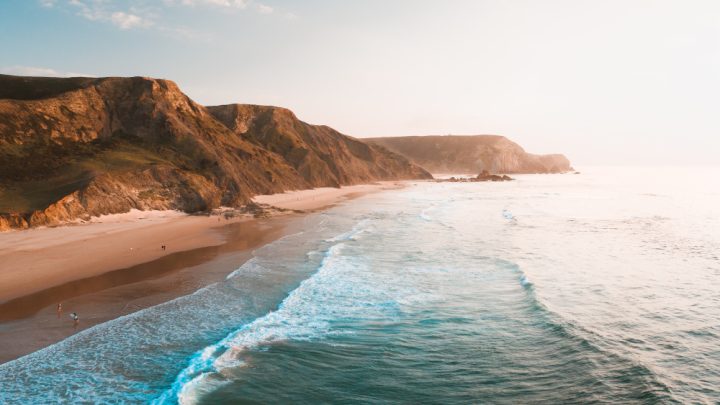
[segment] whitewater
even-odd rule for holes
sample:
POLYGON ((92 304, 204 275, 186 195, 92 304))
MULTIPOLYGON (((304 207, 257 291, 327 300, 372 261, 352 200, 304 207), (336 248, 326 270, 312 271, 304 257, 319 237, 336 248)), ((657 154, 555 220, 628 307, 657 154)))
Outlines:
POLYGON ((520 175, 516 181, 497 183, 410 183, 403 189, 365 196, 305 218, 303 231, 266 245, 222 282, 205 287, 196 293, 90 328, 52 346, 0 366, 0 404, 61 402, 187 404, 248 403, 714 403, 720 402, 720 210, 719 169, 587 168, 579 175, 520 175))

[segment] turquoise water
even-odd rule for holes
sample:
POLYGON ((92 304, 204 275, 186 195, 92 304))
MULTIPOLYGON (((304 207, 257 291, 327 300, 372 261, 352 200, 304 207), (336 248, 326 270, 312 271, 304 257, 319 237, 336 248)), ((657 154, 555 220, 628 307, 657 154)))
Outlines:
POLYGON ((671 403, 717 403, 720 399, 720 287, 720 189, 715 171, 590 169, 582 175, 521 176, 512 183, 418 183, 407 188, 364 197, 307 218, 304 232, 281 239, 255 252, 255 256, 222 282, 181 298, 84 331, 60 343, 0 367, 0 403, 42 403, 62 401, 207 404, 226 403, 671 403))

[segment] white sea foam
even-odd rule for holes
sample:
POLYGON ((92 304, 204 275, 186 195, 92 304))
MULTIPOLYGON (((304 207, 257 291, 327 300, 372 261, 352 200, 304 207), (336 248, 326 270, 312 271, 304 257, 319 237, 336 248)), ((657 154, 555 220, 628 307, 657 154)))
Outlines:
POLYGON ((228 280, 233 278, 244 272, 246 272, 251 269, 258 267, 263 267, 259 264, 258 259, 254 257, 247 261, 240 267, 226 276, 226 280, 228 280))
MULTIPOLYGON (((351 301, 373 301, 366 298, 375 294, 371 288, 361 287, 349 275, 360 275, 364 273, 352 261, 343 256, 342 252, 348 242, 354 240, 369 228, 369 221, 365 219, 356 224, 351 231, 342 234, 327 240, 337 242, 327 249, 317 272, 304 281, 285 298, 276 311, 271 312, 242 327, 215 344, 207 347, 191 358, 188 365, 177 377, 171 388, 153 402, 157 404, 172 403, 176 401, 185 404, 195 403, 208 388, 207 384, 215 385, 222 384, 222 370, 229 368, 241 367, 244 363, 242 357, 246 351, 279 341, 294 340, 298 341, 319 339, 332 333, 331 320, 350 315, 363 305, 351 301), (336 305, 340 301, 345 305, 336 305), (208 382, 212 375, 212 383, 208 382)), ((235 272, 258 264, 249 262, 235 272)))
POLYGON ((351 240, 361 233, 364 232, 369 220, 367 218, 360 221, 349 231, 336 236, 325 240, 327 242, 337 242, 351 240))
MULTIPOLYGON (((397 384, 399 391, 372 391, 381 402, 409 402, 457 394, 465 398, 509 399, 495 396, 499 386, 483 384, 484 378, 519 363, 540 371, 512 375, 505 388, 524 387, 519 402, 559 402, 568 398, 595 398, 600 402, 633 402, 641 392, 648 401, 702 403, 717 403, 715 370, 718 332, 712 322, 717 316, 718 245, 720 224, 717 213, 719 193, 705 191, 715 184, 706 180, 699 191, 671 193, 672 198, 644 197, 648 182, 626 184, 632 173, 620 172, 605 183, 590 179, 584 170, 584 176, 536 176, 495 189, 493 184, 452 189, 429 183, 330 210, 325 228, 305 227, 307 234, 264 250, 227 281, 190 296, 84 331, 51 348, 0 366, 0 403, 110 402, 145 403, 171 384, 163 373, 185 370, 159 402, 206 403, 210 395, 243 395, 263 403, 277 400, 271 390, 299 403, 338 381, 324 380, 325 366, 345 371, 354 357, 358 374, 397 384), (417 361, 385 363, 385 353, 370 353, 384 343, 398 346, 387 352, 417 361), (307 349, 330 356, 308 362, 286 363, 307 349), (499 213, 509 206, 523 221, 512 227, 499 213), (369 219, 367 228, 346 232, 354 218, 369 219), (492 342, 511 358, 483 355, 492 342), (286 366, 285 372, 268 378, 265 372, 286 366), (348 345, 340 353, 325 344, 348 345), (319 378, 304 383, 300 380, 313 373, 319 378), (443 222, 454 227, 454 233, 440 227, 443 222), (453 369, 461 379, 446 379, 453 369), (191 358, 193 351, 217 341, 191 358), (427 379, 406 378, 423 372, 427 379), (214 392, 227 381, 234 386, 214 392), (286 341, 281 351, 273 344, 286 341)), ((351 395, 370 386, 360 377, 332 393, 351 395)), ((686 180, 685 176, 672 182, 669 193, 686 180)), ((649 180, 666 178, 653 172, 649 180)))

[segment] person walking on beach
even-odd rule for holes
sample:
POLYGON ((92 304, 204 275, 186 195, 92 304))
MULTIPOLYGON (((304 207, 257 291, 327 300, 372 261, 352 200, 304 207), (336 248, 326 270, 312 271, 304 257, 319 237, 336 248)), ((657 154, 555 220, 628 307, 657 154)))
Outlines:
POLYGON ((74 325, 74 329, 78 329, 77 328, 79 324, 79 316, 77 315, 78 314, 74 312, 70 314, 71 319, 73 319, 74 325))
POLYGON ((60 318, 62 311, 62 303, 58 303, 57 308, 57 317, 60 318))

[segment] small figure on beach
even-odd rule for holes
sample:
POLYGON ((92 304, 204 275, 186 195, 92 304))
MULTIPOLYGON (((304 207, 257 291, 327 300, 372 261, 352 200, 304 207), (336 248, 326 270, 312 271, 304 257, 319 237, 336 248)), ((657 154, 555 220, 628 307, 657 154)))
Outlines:
POLYGON ((166 249, 166 245, 162 244, 164 245, 161 245, 162 250, 165 251, 166 249))
POLYGON ((509 210, 505 209, 504 209, 502 214, 504 218, 512 223, 517 223, 517 219, 509 210))
POLYGON ((62 311, 62 303, 58 303, 57 308, 57 317, 60 318, 62 311))
POLYGON ((77 315, 78 314, 74 312, 70 314, 71 320, 72 318, 74 323, 74 327, 76 330, 79 324, 79 316, 77 315))

